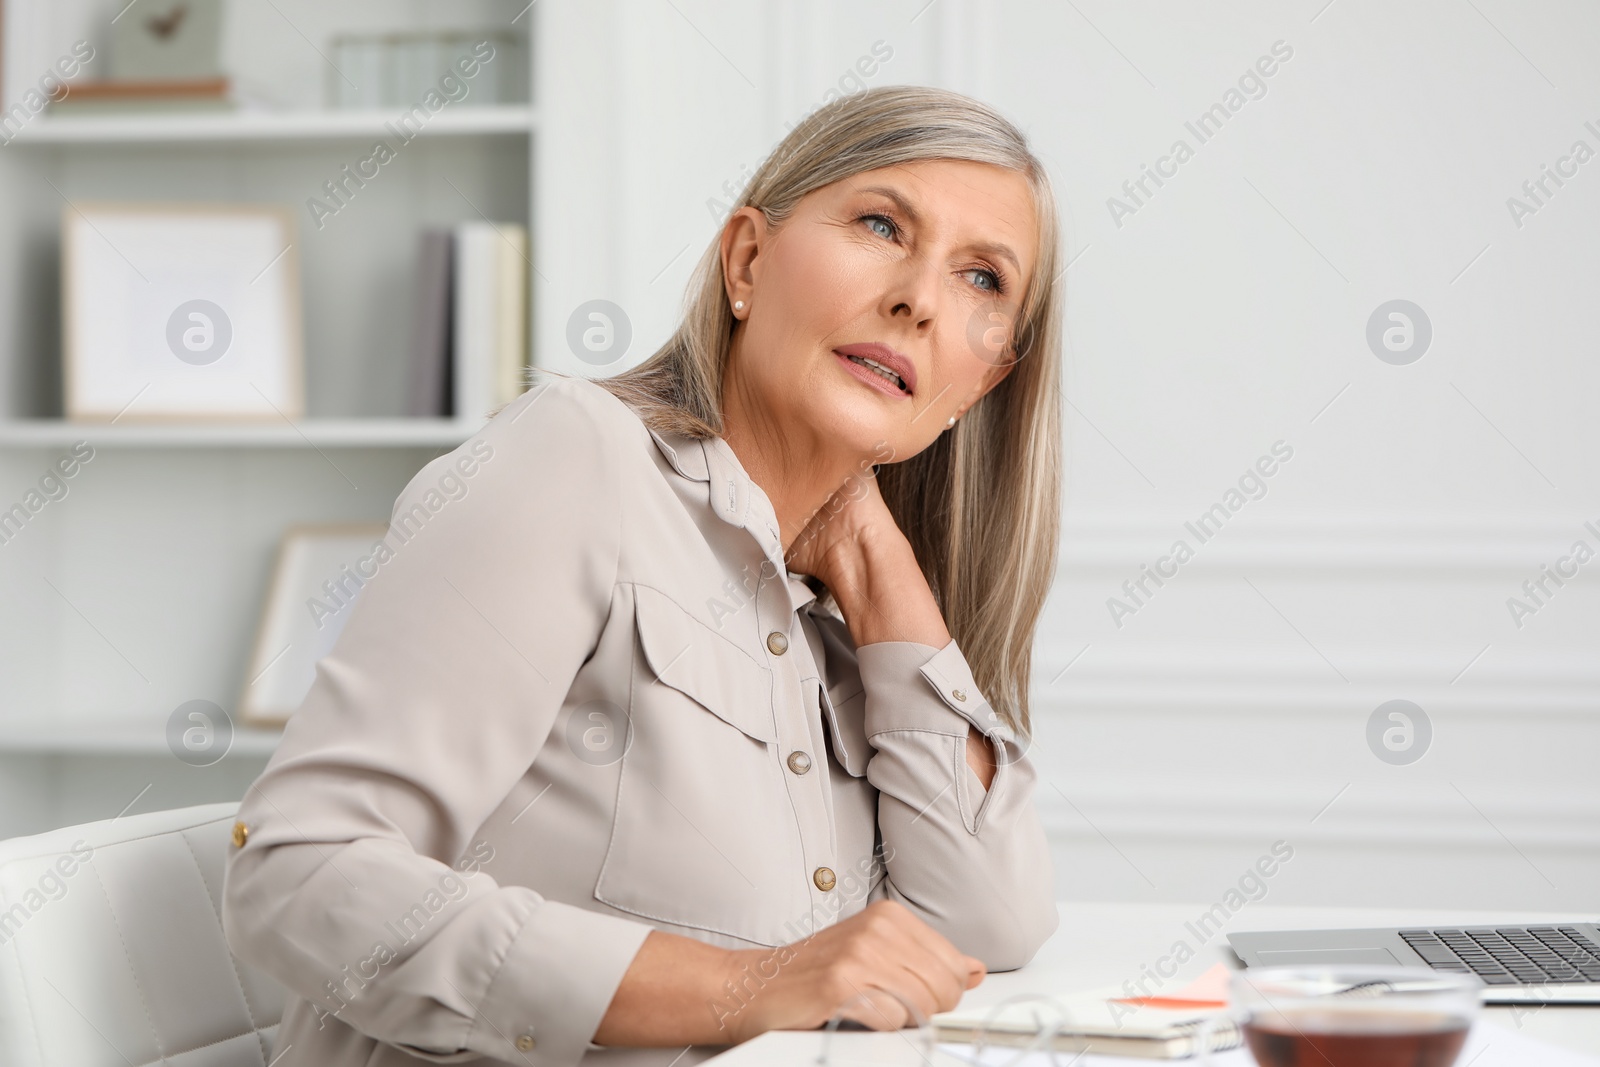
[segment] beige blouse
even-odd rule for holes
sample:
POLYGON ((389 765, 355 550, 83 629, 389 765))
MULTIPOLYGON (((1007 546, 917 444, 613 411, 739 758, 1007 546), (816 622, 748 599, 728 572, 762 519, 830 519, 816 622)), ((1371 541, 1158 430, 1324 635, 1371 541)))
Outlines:
MULTIPOLYGON (((652 927, 732 948, 786 945, 884 898, 897 900, 994 971, 1023 965, 1057 926, 1049 851, 1033 803, 1035 771, 1012 732, 991 711, 958 648, 889 641, 855 648, 844 623, 786 570, 773 507, 724 441, 657 435, 611 393, 584 379, 554 378, 518 398, 461 447, 426 464, 402 493, 345 626, 269 764, 242 802, 226 875, 222 918, 232 951, 276 977, 289 992, 276 1047, 277 1067, 400 1067, 415 1061, 689 1065, 717 1049, 605 1050, 590 1041, 635 952, 652 927), (986 792, 965 759, 969 722, 995 745, 999 771, 986 792)), ((755 973, 705 1010, 725 1021, 760 992, 755 973)))

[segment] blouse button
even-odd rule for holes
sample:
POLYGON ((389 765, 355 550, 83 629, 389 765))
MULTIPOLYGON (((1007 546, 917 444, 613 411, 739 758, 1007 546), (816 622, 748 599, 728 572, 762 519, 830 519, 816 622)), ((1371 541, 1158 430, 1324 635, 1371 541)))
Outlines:
POLYGON ((774 655, 784 655, 789 647, 789 641, 786 635, 779 631, 774 631, 768 635, 766 642, 769 651, 774 655))
POLYGON ((232 829, 232 842, 235 847, 242 847, 246 844, 248 837, 248 827, 241 821, 236 821, 232 829))
POLYGON ((958 701, 966 702, 967 696, 965 691, 960 689, 952 690, 952 696, 958 701))
POLYGON ((518 1037, 515 1042, 515 1046, 519 1051, 526 1052, 532 1050, 535 1046, 535 1039, 529 1034, 523 1034, 518 1037))
POLYGON ((829 867, 818 867, 814 873, 814 882, 819 889, 825 892, 833 889, 836 884, 836 878, 834 873, 829 867))
POLYGON ((798 775, 803 775, 807 773, 813 764, 807 752, 796 750, 787 757, 787 765, 792 772, 798 775))

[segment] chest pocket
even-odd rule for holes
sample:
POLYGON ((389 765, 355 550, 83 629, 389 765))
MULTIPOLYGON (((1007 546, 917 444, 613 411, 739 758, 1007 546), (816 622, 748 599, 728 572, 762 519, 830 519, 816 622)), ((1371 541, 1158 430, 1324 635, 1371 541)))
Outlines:
POLYGON ((656 589, 634 586, 634 607, 638 644, 633 662, 628 712, 630 736, 622 761, 611 838, 594 892, 598 901, 647 919, 725 935, 749 944, 776 945, 795 940, 809 910, 800 840, 776 748, 772 672, 727 637, 698 620, 656 589))
POLYGON ((685 695, 749 737, 765 743, 775 742, 777 736, 771 703, 771 672, 727 638, 686 613, 667 596, 649 587, 635 586, 636 626, 652 684, 663 684, 685 695))

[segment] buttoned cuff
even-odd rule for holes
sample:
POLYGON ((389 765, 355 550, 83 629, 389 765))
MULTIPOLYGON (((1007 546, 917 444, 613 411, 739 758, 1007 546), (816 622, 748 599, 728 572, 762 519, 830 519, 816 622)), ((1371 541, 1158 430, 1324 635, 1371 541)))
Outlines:
POLYGON ((498 1059, 531 1067, 568 1067, 581 1061, 627 970, 651 929, 649 925, 545 899, 536 904, 490 983, 474 1024, 471 1045, 498 1059))
POLYGON ((941 649, 915 642, 877 642, 856 648, 858 667, 863 686, 871 697, 866 703, 866 736, 897 730, 914 730, 966 737, 968 724, 993 741, 1013 742, 1014 734, 985 699, 954 639, 941 649))

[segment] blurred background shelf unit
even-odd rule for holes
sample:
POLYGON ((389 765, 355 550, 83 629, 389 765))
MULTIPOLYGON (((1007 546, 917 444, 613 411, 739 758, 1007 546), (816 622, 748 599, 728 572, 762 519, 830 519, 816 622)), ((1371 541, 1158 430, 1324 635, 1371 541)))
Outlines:
MULTIPOLYGON (((219 115, 130 115, 58 118, 43 117, 21 128, 10 143, 21 146, 72 144, 91 144, 314 140, 321 139, 364 139, 386 136, 398 110, 361 110, 293 113, 249 112, 219 115)), ((533 122, 532 109, 525 106, 497 105, 441 112, 415 132, 423 138, 482 135, 527 135, 533 122)))
POLYGON ((29 111, 27 93, 82 41, 94 52, 69 81, 74 85, 112 79, 122 22, 208 6, 153 3, 124 11, 125 0, 5 0, 0 172, 7 208, 0 216, 0 512, 25 498, 80 441, 94 452, 28 522, 0 539, 0 838, 135 811, 239 797, 273 750, 275 734, 241 729, 229 754, 210 768, 186 765, 166 749, 167 718, 186 701, 205 698, 233 712, 241 687, 280 535, 292 523, 386 522, 395 496, 423 465, 467 439, 481 419, 409 415, 422 234, 487 221, 531 227, 534 200, 533 24, 539 12, 525 0, 220 2, 220 64, 227 91, 204 109, 125 103, 29 111), (61 236, 63 215, 94 201, 281 205, 295 211, 305 375, 306 418, 273 423, 75 423, 62 417, 61 236), (331 213, 314 214, 308 203, 373 151, 382 139, 392 156, 331 213), (460 75, 454 59, 492 41, 493 58, 478 49, 475 75, 460 75), (430 88, 444 103, 428 110, 430 88))
POLYGON ((58 419, 23 419, 0 421, 0 448, 68 448, 80 440, 91 439, 95 446, 146 448, 197 448, 252 447, 262 448, 369 447, 373 448, 438 446, 453 447, 467 439, 476 427, 468 421, 451 418, 363 418, 340 419, 324 418, 274 424, 225 424, 181 423, 133 425, 116 423, 97 425, 58 419))

